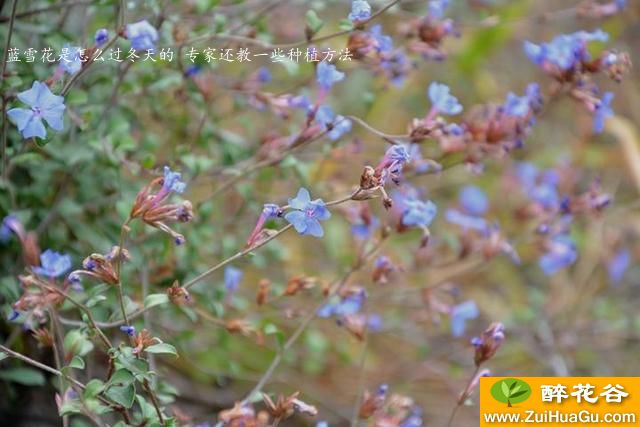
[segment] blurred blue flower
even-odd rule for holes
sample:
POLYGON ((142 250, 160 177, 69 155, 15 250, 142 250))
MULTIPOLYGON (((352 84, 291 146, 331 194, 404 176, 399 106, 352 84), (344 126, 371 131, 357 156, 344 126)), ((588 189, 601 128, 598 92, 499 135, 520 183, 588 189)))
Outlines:
POLYGON ((348 119, 341 115, 338 115, 335 119, 335 123, 332 129, 328 132, 328 136, 332 141, 336 141, 344 135, 352 130, 352 122, 348 119))
POLYGON ((603 132, 605 119, 608 117, 613 116, 614 113, 610 105, 615 95, 611 92, 606 92, 603 96, 596 108, 594 112, 593 123, 593 130, 595 133, 599 133, 603 132))
POLYGON ((225 289, 230 292, 233 292, 237 290, 242 279, 243 275, 243 271, 231 266, 227 266, 224 271, 224 281, 225 289))
POLYGON ((393 39, 389 36, 382 33, 382 26, 379 24, 375 24, 377 25, 372 26, 368 33, 373 37, 375 43, 375 47, 378 52, 390 52, 393 48, 393 39))
POLYGON ((509 92, 506 100, 503 106, 506 114, 511 116, 520 117, 524 117, 528 114, 530 106, 529 99, 526 95, 521 97, 514 94, 513 92, 509 92))
POLYGON ((524 47, 525 53, 531 61, 538 65, 548 62, 555 65, 563 70, 567 70, 571 68, 578 62, 590 59, 586 48, 586 44, 591 41, 600 41, 604 42, 608 40, 608 34, 601 30, 597 30, 592 32, 581 31, 570 34, 562 34, 554 38, 551 42, 538 45, 525 40, 524 47))
POLYGON ((135 328, 134 326, 126 325, 122 325, 119 329, 123 332, 125 332, 128 336, 132 337, 135 336, 136 332, 135 328))
POLYGON ((20 315, 20 312, 14 309, 9 315, 7 318, 8 321, 13 321, 17 319, 20 315))
POLYGON ((479 311, 476 304, 473 300, 469 300, 452 307, 450 314, 450 324, 451 332, 454 337, 459 337, 464 334, 465 326, 465 322, 468 320, 474 319, 479 316, 479 311))
POLYGON ((364 240, 370 237, 373 232, 379 225, 379 220, 375 217, 371 217, 368 223, 361 220, 357 223, 351 225, 351 232, 356 239, 364 240))
POLYGON ((329 125, 333 123, 335 119, 335 114, 329 105, 321 105, 317 110, 315 114, 315 121, 324 128, 326 129, 329 125))
POLYGON ((344 79, 345 75, 344 73, 337 70, 335 66, 326 62, 320 62, 317 67, 316 76, 316 80, 320 88, 324 90, 328 90, 332 87, 334 83, 338 82, 344 79))
POLYGON ((428 200, 426 202, 418 199, 405 199, 403 203, 404 209, 402 215, 402 224, 406 226, 417 226, 426 227, 430 225, 437 213, 437 206, 432 201, 428 200))
POLYGON ((367 1, 361 0, 353 0, 351 6, 351 11, 348 16, 348 19, 352 22, 359 22, 364 21, 370 18, 371 14, 371 7, 367 1))
POLYGON ((329 219, 331 215, 324 202, 320 199, 311 201, 309 192, 304 188, 300 188, 295 199, 289 199, 289 207, 296 210, 286 213, 284 218, 295 227, 296 231, 302 235, 311 235, 315 237, 323 237, 324 231, 319 221, 329 219))
POLYGON ((429 15, 430 17, 438 20, 444 18, 444 12, 449 5, 449 0, 431 0, 428 5, 429 11, 429 15))
POLYGON ((326 318, 334 316, 341 317, 358 313, 362 308, 366 299, 366 293, 363 289, 358 292, 353 293, 346 296, 335 302, 327 303, 318 310, 317 315, 320 317, 326 318))
POLYGON ((631 260, 631 252, 627 249, 619 249, 609 261, 607 265, 607 268, 609 279, 613 285, 618 284, 623 278, 630 264, 631 260))
POLYGON ((272 75, 270 71, 267 67, 260 67, 257 72, 257 77, 259 82, 263 83, 267 83, 271 81, 272 79, 272 75))
POLYGON ((56 278, 66 273, 71 267, 71 259, 69 255, 58 253, 49 249, 48 249, 40 255, 40 260, 41 266, 36 266, 32 267, 32 271, 39 276, 45 276, 51 278, 56 278))
POLYGON ((75 46, 71 46, 68 44, 64 44, 59 64, 63 71, 71 75, 76 74, 82 67, 81 47, 75 46))
POLYGON ((185 76, 188 77, 193 77, 200 73, 200 72, 202 68, 200 65, 196 64, 191 64, 193 65, 188 66, 185 71, 185 76))
POLYGON ((550 246, 547 251, 539 260, 539 265, 546 275, 552 275, 557 272, 557 271, 570 265, 577 259, 577 250, 575 244, 568 235, 561 234, 553 237, 550 241, 550 246))
POLYGON ((488 200, 484 192, 480 188, 473 186, 465 186, 460 192, 459 197, 459 201, 462 208, 468 213, 472 215, 479 216, 484 215, 488 208, 489 204, 488 200))
POLYGON ((454 115, 460 113, 463 109, 457 98, 450 94, 450 89, 447 85, 436 82, 432 82, 428 89, 428 95, 434 108, 436 108, 438 112, 449 115, 454 115))
POLYGON ((0 242, 6 242, 10 239, 16 224, 20 223, 15 215, 10 214, 5 216, 0 224, 0 242))
POLYGON ((62 131, 64 127, 63 120, 63 115, 65 108, 63 97, 54 95, 46 84, 38 81, 34 81, 31 89, 18 93, 17 98, 24 103, 31 107, 30 109, 18 108, 12 108, 7 113, 8 117, 16 124, 24 139, 35 137, 45 138, 47 134, 46 130, 42 121, 44 119, 50 127, 58 131, 62 131))
POLYGON ((447 222, 457 225, 464 229, 471 229, 476 230, 482 232, 488 230, 489 225, 485 219, 481 217, 466 214, 455 209, 448 209, 445 213, 444 217, 447 222))
POLYGON ((106 43, 108 39, 109 34, 107 29, 103 28, 101 28, 96 31, 94 39, 97 46, 100 47, 106 43))
POLYGON ((132 48, 136 50, 154 50, 159 37, 156 29, 146 20, 142 20, 135 23, 129 24, 126 27, 126 38, 131 41, 132 48))
POLYGON ((173 172, 168 166, 164 166, 164 174, 163 189, 168 192, 173 191, 177 193, 183 193, 186 188, 186 184, 181 179, 181 173, 177 172, 173 172))

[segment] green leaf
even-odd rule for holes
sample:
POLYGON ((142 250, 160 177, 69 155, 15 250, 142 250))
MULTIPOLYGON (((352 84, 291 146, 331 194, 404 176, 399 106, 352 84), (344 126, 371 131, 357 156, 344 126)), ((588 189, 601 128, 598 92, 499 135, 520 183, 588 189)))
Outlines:
POLYGON ((75 369, 84 369, 85 367, 85 363, 83 359, 79 356, 77 355, 73 357, 68 366, 75 369))
POLYGON ((66 353, 75 355, 84 356, 88 353, 94 348, 93 344, 85 334, 79 330, 75 329, 66 334, 64 341, 63 346, 66 353))
POLYGON ((145 308, 148 308, 168 303, 169 301, 168 295, 165 293, 160 293, 156 294, 151 294, 146 297, 144 303, 145 308))
POLYGON ((9 355, 8 354, 4 352, 0 352, 0 361, 5 359, 9 357, 9 355))
POLYGON ((510 391, 508 385, 503 381, 501 385, 501 389, 504 396, 508 398, 509 396, 510 398, 510 391))
POLYGON ((41 372, 33 368, 25 367, 18 367, 16 368, 12 368, 0 371, 0 379, 13 382, 24 385, 31 386, 41 386, 45 384, 45 377, 41 372))
POLYGON ((510 392, 511 394, 509 395, 513 396, 519 389, 520 391, 521 385, 514 387, 514 385, 518 383, 514 382, 511 387, 510 392))
POLYGON ((88 399, 93 398, 103 391, 105 387, 104 383, 98 379, 93 379, 87 383, 85 389, 83 393, 83 398, 88 399))
POLYGON ((510 399, 516 398, 528 392, 528 390, 523 390, 509 396, 510 399))
POLYGON ((108 389, 105 394, 108 398, 121 405, 127 408, 131 408, 134 402, 136 392, 134 384, 123 386, 113 386, 108 389))
POLYGON ((112 385, 123 386, 131 384, 135 379, 134 375, 130 371, 126 369, 118 369, 113 375, 109 381, 109 384, 112 385))
POLYGON ((146 348, 145 351, 149 353, 158 354, 172 354, 176 356, 177 357, 178 356, 177 351, 174 346, 171 345, 166 343, 159 343, 146 348))
POLYGON ((322 21, 314 10, 309 10, 305 15, 305 21, 309 28, 314 34, 318 32, 324 25, 324 21, 322 21))

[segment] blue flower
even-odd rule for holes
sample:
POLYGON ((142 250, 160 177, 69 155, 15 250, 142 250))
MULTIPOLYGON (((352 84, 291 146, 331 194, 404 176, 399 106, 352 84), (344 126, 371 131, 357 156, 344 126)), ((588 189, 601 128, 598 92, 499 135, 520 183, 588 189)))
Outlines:
POLYGON ((17 319, 20 315, 20 312, 16 310, 12 310, 11 314, 7 317, 8 322, 9 321, 13 321, 17 319))
POLYGON ((460 192, 459 201, 462 208, 468 213, 472 215, 479 216, 484 215, 488 208, 489 202, 484 192, 480 188, 473 186, 465 186, 460 192))
POLYGON ((10 214, 3 218, 2 222, 0 224, 0 242, 6 242, 10 239, 14 229, 17 228, 14 226, 20 223, 15 215, 10 214))
POLYGON ((136 332, 135 328, 134 326, 126 325, 122 325, 119 329, 123 332, 125 332, 128 336, 132 337, 135 336, 136 332))
POLYGON ((103 28, 101 28, 96 31, 94 39, 97 46, 99 47, 103 45, 107 42, 109 34, 107 29, 103 28))
POLYGON ((164 172, 163 189, 168 192, 173 191, 177 193, 183 193, 186 188, 186 184, 181 179, 181 173, 171 171, 171 169, 167 166, 164 167, 164 172))
POLYGON ((341 317, 358 313, 362 308, 366 299, 366 292, 363 290, 348 295, 340 299, 339 301, 326 304, 319 309, 317 313, 319 317, 327 318, 332 316, 341 317))
POLYGON ((609 279, 613 284, 617 284, 623 279, 624 275, 628 268, 631 261, 631 254, 629 250, 625 249, 620 249, 622 250, 617 251, 613 257, 608 261, 607 268, 609 279))
POLYGON ((159 37, 156 29, 146 20, 140 20, 142 21, 126 25, 126 36, 131 42, 132 48, 136 50, 154 50, 159 37))
POLYGON ((600 41, 604 42, 608 40, 608 34, 599 29, 593 32, 580 31, 570 34, 562 34, 554 38, 551 42, 539 45, 525 40, 524 47, 525 53, 531 61, 540 66, 547 61, 563 70, 567 70, 571 68, 578 62, 589 59, 589 55, 585 45, 591 41, 600 41))
POLYGON ((351 234, 358 239, 364 240, 369 238, 373 232, 379 225, 379 220, 375 217, 371 217, 368 223, 361 220, 360 222, 356 223, 351 226, 351 234))
POLYGON ((359 22, 364 21, 370 18, 371 14, 371 7, 367 1, 361 0, 352 0, 351 11, 348 16, 348 19, 352 22, 359 22))
POLYGON ((426 227, 430 225, 437 213, 437 206, 432 201, 428 200, 426 202, 418 199, 407 199, 403 201, 404 209, 402 216, 402 224, 406 226, 417 226, 426 227))
POLYGON ((432 82, 428 89, 428 95, 433 105, 439 112, 449 115, 454 115, 460 113, 463 109, 463 108, 456 98, 450 94, 450 89, 447 85, 436 82, 432 82))
POLYGON ((60 60, 60 67, 68 74, 72 75, 77 73, 82 67, 82 63, 81 48, 77 46, 72 46, 65 44, 63 48, 60 60))
POLYGON ((449 4, 449 0, 431 0, 428 5, 429 11, 429 16, 433 18, 438 20, 444 18, 444 12, 449 4))
POLYGON ((478 307, 474 301, 469 300, 452 307, 450 314, 450 324, 451 332, 454 337, 461 337, 464 333, 466 321, 478 317, 479 313, 478 307))
POLYGON ((230 266, 225 268, 224 273, 224 283, 226 290, 230 292, 234 292, 238 287, 243 276, 243 272, 235 267, 230 266))
POLYGON ((338 82, 344 79, 345 75, 344 73, 337 70, 335 66, 326 62, 320 62, 317 68, 316 74, 316 80, 320 88, 324 90, 328 90, 332 87, 334 83, 338 82))
POLYGON ((334 122, 335 118, 335 114, 329 105, 321 105, 317 110, 314 118, 317 124, 321 125, 325 129, 334 122))
POLYGON ((389 36, 382 33, 382 25, 378 24, 371 27, 369 33, 373 38, 375 42, 375 47, 378 52, 390 52, 393 48, 393 39, 389 36))
POLYGON ((267 83, 271 81, 272 79, 272 75, 270 71, 267 67, 260 67, 257 71, 257 78, 259 82, 263 83, 267 83))
POLYGON ((40 255, 40 260, 41 266, 36 266, 32 267, 32 271, 39 276, 45 276, 51 278, 56 278, 66 273, 71 267, 71 259, 69 255, 64 255, 48 249, 40 255))
POLYGON ((351 120, 347 119, 341 115, 338 115, 335 119, 335 124, 332 129, 328 133, 328 137, 333 141, 339 140, 342 136, 351 131, 352 127, 352 123, 351 120))
POLYGON ((47 134, 46 130, 42 121, 44 119, 50 127, 58 131, 62 131, 64 127, 63 120, 63 115, 65 108, 63 97, 54 95, 46 84, 38 81, 34 81, 31 89, 17 94, 17 98, 24 103, 31 107, 30 109, 18 108, 12 108, 7 113, 8 117, 15 122, 24 139, 35 137, 45 138, 47 134))
POLYGON ((593 132, 598 133, 603 132, 605 119, 610 116, 613 116, 614 113, 610 105, 615 95, 611 92, 606 92, 596 107, 594 112, 593 123, 593 132))
POLYGON ((304 188, 300 188, 295 199, 289 199, 289 206, 294 210, 286 214, 284 218, 295 227, 296 231, 302 235, 311 235, 315 237, 323 237, 324 231, 319 221, 329 219, 331 215, 324 202, 320 199, 311 201, 309 192, 304 188))
POLYGON ((508 115, 518 117, 524 117, 528 114, 530 105, 529 104, 529 98, 525 96, 521 97, 514 94, 513 92, 509 92, 506 100, 504 105, 503 105, 505 113, 508 115))
POLYGON ((471 229, 476 230, 482 232, 488 230, 488 223, 484 218, 472 215, 466 214, 455 209, 448 209, 445 213, 445 220, 448 222, 463 228, 464 229, 471 229))
POLYGON ((546 275, 552 275, 557 272, 557 271, 570 265, 577 259, 577 250, 575 245, 569 236, 565 235, 557 235, 551 239, 549 249, 539 260, 539 265, 546 275))
POLYGON ((200 65, 196 64, 191 64, 193 65, 188 66, 185 71, 185 76, 188 77, 193 77, 197 75, 201 72, 202 67, 200 65))

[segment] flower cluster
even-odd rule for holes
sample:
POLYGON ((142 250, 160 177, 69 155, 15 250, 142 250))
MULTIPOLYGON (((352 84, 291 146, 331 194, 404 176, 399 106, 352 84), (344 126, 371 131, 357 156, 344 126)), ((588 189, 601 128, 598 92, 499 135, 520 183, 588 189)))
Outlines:
POLYGON ((539 44, 526 41, 524 47, 526 55, 547 74, 553 78, 558 86, 554 91, 559 91, 561 87, 569 86, 571 96, 593 114, 593 131, 597 133, 602 132, 605 119, 613 114, 610 105, 614 94, 608 91, 601 95, 598 87, 592 80, 590 76, 599 72, 604 72, 617 82, 621 81, 624 74, 629 70, 631 63, 628 55, 614 50, 605 50, 598 57, 593 58, 588 49, 588 42, 608 42, 608 34, 601 30, 591 32, 581 31, 569 34, 562 34, 554 38, 551 42, 539 44))
POLYGON ((193 210, 191 202, 185 200, 180 204, 168 204, 164 203, 172 192, 179 193, 184 192, 186 185, 181 179, 181 174, 176 172, 171 171, 169 167, 165 166, 164 171, 164 175, 153 180, 138 193, 130 214, 130 219, 140 218, 144 222, 170 235, 174 238, 176 244, 180 245, 185 242, 184 236, 176 232, 169 227, 165 222, 188 222, 192 220, 193 216, 193 210), (156 193, 152 193, 153 188, 160 186, 156 193))

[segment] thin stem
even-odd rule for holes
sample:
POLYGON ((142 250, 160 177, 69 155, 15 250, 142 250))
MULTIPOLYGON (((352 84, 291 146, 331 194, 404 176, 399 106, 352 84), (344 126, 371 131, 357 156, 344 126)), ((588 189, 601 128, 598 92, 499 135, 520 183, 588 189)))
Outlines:
POLYGON ((162 412, 160 409, 158 400, 150 386, 148 380, 144 379, 143 386, 146 391, 149 395, 151 399, 160 423, 161 425, 165 425, 165 422, 163 417, 162 412))
POLYGON ((4 81, 5 75, 10 46, 16 13, 16 11, 18 0, 14 0, 12 4, 11 14, 9 20, 9 25, 3 58, 0 76, 0 86, 4 81))
POLYGON ((462 393, 458 399, 451 413, 446 427, 451 427, 456 414, 458 410, 467 398, 468 396, 470 387, 473 382, 480 371, 480 366, 476 366, 474 371, 466 385, 462 393))
POLYGON ((119 304, 121 309, 124 321, 127 326, 130 325, 129 319, 126 312, 126 308, 124 302, 124 296, 122 287, 121 270, 122 259, 124 256, 124 246, 130 218, 128 218, 122 226, 121 229, 119 245, 115 268, 118 279, 117 288, 117 292, 119 304))
POLYGON ((287 225, 268 237, 260 241, 255 245, 249 247, 222 261, 184 284, 183 288, 188 289, 209 276, 216 271, 239 258, 241 258, 266 244, 292 228, 291 224, 287 225))
POLYGON ((348 118, 357 123, 365 129, 377 136, 394 145, 398 144, 398 139, 405 140, 409 140, 409 135, 405 134, 400 135, 400 134, 396 135, 390 134, 385 133, 374 128, 361 118, 354 116, 347 116, 348 118))
MULTIPOLYGON (((52 344, 52 348, 54 356, 55 365, 58 370, 62 368, 62 362, 60 352, 62 342, 61 337, 62 330, 61 329, 56 321, 56 315, 53 307, 49 308, 49 312, 51 323, 50 327, 52 331, 53 337, 52 344)), ((59 391, 61 396, 65 394, 65 389, 64 378, 61 376, 59 376, 59 391)), ((69 427, 69 419, 66 415, 62 417, 63 423, 63 427, 69 427)))
MULTIPOLYGON (((8 176, 7 169, 7 156, 6 152, 7 144, 7 124, 6 109, 7 99, 3 92, 2 99, 2 126, 1 145, 2 177, 7 180, 8 176)), ((0 74, 0 86, 3 86, 12 35, 18 0, 14 0, 12 6, 6 43, 2 61, 2 64, 0 74)))

